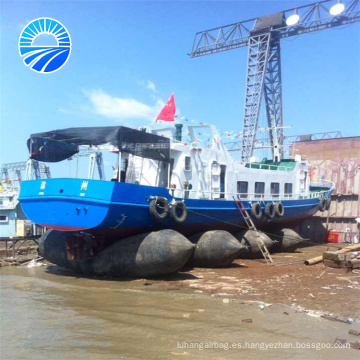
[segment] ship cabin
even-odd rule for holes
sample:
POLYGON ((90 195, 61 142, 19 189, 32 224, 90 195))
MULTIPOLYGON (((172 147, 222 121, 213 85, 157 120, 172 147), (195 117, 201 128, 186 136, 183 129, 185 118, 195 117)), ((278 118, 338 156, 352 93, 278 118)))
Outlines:
POLYGON ((243 163, 234 159, 224 146, 214 127, 210 125, 202 126, 188 126, 191 143, 181 141, 181 125, 166 128, 153 126, 146 128, 147 132, 173 139, 171 142, 169 163, 156 161, 151 159, 142 158, 129 154, 122 154, 122 165, 123 181, 142 185, 166 187, 172 196, 179 198, 184 198, 218 200, 225 200, 242 199, 248 201, 272 200, 277 201, 284 199, 300 199, 310 196, 309 187, 309 169, 308 162, 299 157, 292 159, 275 162, 265 159, 259 163, 255 162, 243 163), (204 147, 196 141, 196 133, 201 128, 206 128, 211 134, 211 143, 204 147))
POLYGON ((101 149, 106 149, 118 155, 113 181, 166 188, 173 197, 183 199, 231 200, 268 201, 295 200, 322 196, 330 189, 322 184, 317 187, 310 185, 309 163, 298 156, 293 159, 286 159, 276 162, 264 159, 260 162, 251 161, 245 163, 234 159, 224 145, 215 127, 211 125, 187 126, 187 142, 182 139, 182 123, 169 126, 162 124, 154 124, 137 130, 121 126, 113 127, 74 128, 53 131, 31 135, 28 145, 32 160, 58 162, 78 155, 80 149, 91 150, 88 178, 93 180, 95 167, 97 164, 100 180, 106 180, 101 149), (201 133, 206 135, 206 142, 198 140, 201 133))

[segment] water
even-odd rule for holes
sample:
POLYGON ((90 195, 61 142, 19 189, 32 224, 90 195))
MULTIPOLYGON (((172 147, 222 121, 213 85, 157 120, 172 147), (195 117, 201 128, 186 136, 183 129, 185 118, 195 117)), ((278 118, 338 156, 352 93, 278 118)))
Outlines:
POLYGON ((1 351, 1 360, 24 359, 28 360, 133 359, 237 359, 241 358, 252 359, 264 358, 289 359, 358 359, 359 351, 344 349, 327 349, 318 351, 313 349, 274 349, 270 350, 248 349, 185 349, 182 342, 210 344, 214 343, 293 343, 334 343, 335 337, 346 338, 352 341, 358 340, 347 333, 350 328, 359 328, 360 324, 349 325, 314 317, 285 308, 273 306, 260 310, 257 304, 243 304, 240 300, 225 302, 221 299, 197 293, 193 290, 181 291, 171 286, 171 281, 138 280, 134 281, 115 281, 79 278, 67 271, 54 266, 29 269, 25 267, 1 268, 1 351), (253 323, 241 323, 245 318, 252 318, 253 323), (144 286, 147 281, 153 285, 144 286))

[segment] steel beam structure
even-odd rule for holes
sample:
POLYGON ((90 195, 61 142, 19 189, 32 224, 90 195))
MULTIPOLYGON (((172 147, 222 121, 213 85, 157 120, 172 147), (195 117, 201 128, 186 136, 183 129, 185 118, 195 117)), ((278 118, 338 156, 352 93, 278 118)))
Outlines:
MULTIPOLYGON (((342 136, 341 131, 334 131, 330 132, 318 133, 287 136, 283 138, 283 143, 278 147, 282 148, 290 146, 295 142, 306 141, 329 139, 341 138, 342 136)), ((230 152, 238 151, 242 151, 242 144, 241 139, 237 141, 229 142, 224 143, 225 148, 230 152)), ((266 141, 262 140, 260 144, 255 144, 254 149, 272 148, 271 143, 266 141)))
POLYGON ((8 172, 11 171, 16 174, 20 183, 22 180, 21 171, 25 171, 25 180, 30 180, 34 178, 39 179, 43 178, 42 174, 48 178, 51 178, 50 168, 45 164, 37 162, 39 161, 29 159, 27 162, 21 162, 7 163, 2 165, 2 170, 3 178, 8 179, 8 172))
POLYGON ((267 117, 269 129, 270 139, 272 146, 272 156, 275 161, 279 161, 281 158, 281 146, 283 143, 283 128, 282 105, 282 92, 281 71, 280 40, 272 40, 270 46, 270 50, 265 77, 264 92, 267 117))
MULTIPOLYGON (((300 18, 298 23, 292 26, 286 26, 286 24, 275 30, 278 34, 279 38, 284 38, 327 29, 360 21, 360 0, 344 0, 345 9, 344 12, 337 16, 330 15, 330 9, 332 5, 336 4, 336 0, 327 0, 291 9, 282 12, 285 19, 297 12, 300 18)), ((191 57, 198 57, 247 46, 251 35, 251 31, 255 28, 256 23, 261 17, 239 22, 232 24, 214 28, 196 33, 195 36, 192 49, 189 55, 191 57)))
POLYGON ((41 174, 39 162, 37 161, 32 160, 32 166, 35 178, 37 180, 41 179, 41 174))
POLYGON ((20 183, 21 183, 22 178, 21 175, 21 171, 26 169, 26 162, 16 162, 12 163, 9 163, 3 164, 1 170, 3 179, 8 180, 9 178, 9 171, 11 171, 16 174, 17 177, 20 183))
POLYGON ((286 139, 287 143, 291 143, 305 141, 321 140, 326 139, 332 139, 339 138, 343 137, 341 131, 331 131, 333 132, 315 133, 309 134, 295 135, 286 137, 286 139))
POLYGON ((83 156, 89 156, 89 161, 88 178, 90 179, 94 179, 94 175, 95 165, 96 163, 97 167, 100 181, 101 180, 105 180, 105 174, 104 170, 102 153, 98 151, 94 152, 90 152, 82 155, 83 156))
POLYGON ((263 17, 256 18, 196 33, 190 57, 197 57, 242 47, 249 45, 244 118, 243 124, 242 161, 249 161, 254 149, 255 135, 257 127, 262 96, 264 93, 268 124, 270 129, 270 137, 273 160, 281 160, 282 147, 284 138, 283 133, 282 95, 281 88, 281 72, 280 39, 349 24, 360 21, 360 0, 343 0, 344 9, 340 14, 332 15, 332 8, 337 2, 333 0, 326 0, 283 11, 279 13, 263 17), (294 25, 286 25, 286 19, 295 14, 300 17, 294 25))
POLYGON ((17 169, 15 171, 17 178, 17 179, 21 185, 22 179, 21 170, 17 169))
POLYGON ((25 170, 26 168, 26 162, 15 162, 13 163, 7 163, 2 165, 2 168, 6 168, 6 169, 14 171, 17 170, 25 170))
POLYGON ((89 162, 88 176, 89 180, 94 178, 95 164, 97 165, 98 172, 100 181, 101 180, 105 180, 105 173, 104 169, 102 152, 97 149, 95 149, 91 147, 87 147, 85 148, 81 148, 79 152, 68 159, 68 160, 72 160, 76 158, 86 157, 90 157, 89 162))
POLYGON ((249 40, 246 90, 245 99, 245 110, 243 126, 242 155, 241 154, 242 161, 249 161, 249 159, 252 155, 253 147, 258 121, 265 78, 265 74, 268 63, 269 51, 270 47, 271 33, 266 33, 252 36, 249 40))

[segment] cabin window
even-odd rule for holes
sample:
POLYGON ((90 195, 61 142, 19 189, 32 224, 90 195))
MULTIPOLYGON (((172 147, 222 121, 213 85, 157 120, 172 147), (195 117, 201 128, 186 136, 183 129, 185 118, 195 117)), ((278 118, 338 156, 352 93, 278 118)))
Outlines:
POLYGON ((238 197, 243 198, 247 198, 248 194, 248 182, 244 181, 238 181, 237 184, 237 189, 238 197))
POLYGON ((271 189, 270 187, 272 197, 279 197, 280 188, 280 184, 278 183, 271 183, 271 189))
POLYGON ((8 222, 8 217, 5 215, 0 215, 0 222, 8 222))
POLYGON ((185 156, 185 163, 184 170, 187 171, 191 171, 191 157, 189 156, 185 156))
POLYGON ((260 198, 263 197, 263 196, 265 192, 265 183, 263 182, 255 182, 255 196, 256 198, 260 198))
POLYGON ((293 184, 291 183, 285 183, 284 187, 284 191, 285 197, 291 197, 293 192, 293 184))

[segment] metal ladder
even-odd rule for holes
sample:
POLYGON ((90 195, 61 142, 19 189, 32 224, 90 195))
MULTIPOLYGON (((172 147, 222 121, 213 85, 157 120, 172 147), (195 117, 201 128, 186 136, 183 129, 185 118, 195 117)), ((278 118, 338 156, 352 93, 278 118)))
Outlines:
POLYGON ((266 246, 258 232, 257 228, 256 227, 248 213, 242 201, 241 200, 237 201, 233 195, 233 197, 234 201, 246 224, 249 230, 253 230, 255 233, 255 238, 258 246, 265 260, 268 265, 273 265, 273 260, 266 246))

